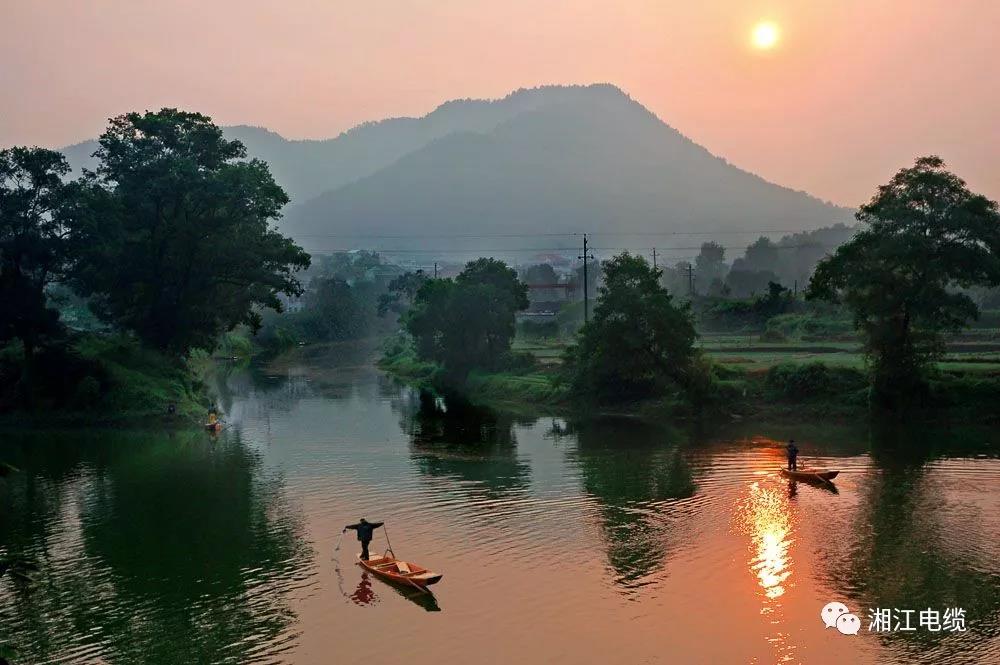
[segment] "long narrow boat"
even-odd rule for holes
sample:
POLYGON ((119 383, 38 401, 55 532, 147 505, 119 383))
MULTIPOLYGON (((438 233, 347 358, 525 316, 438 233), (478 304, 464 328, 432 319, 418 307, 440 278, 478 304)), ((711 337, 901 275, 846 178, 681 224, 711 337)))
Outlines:
POLYGON ((384 579, 397 584, 419 588, 425 590, 427 586, 434 584, 441 580, 444 575, 429 570, 416 564, 396 559, 392 556, 386 555, 375 555, 364 561, 358 553, 358 564, 367 570, 384 579))
POLYGON ((791 479, 805 481, 814 481, 819 480, 830 481, 839 474, 839 470, 813 469, 804 468, 796 471, 790 471, 786 469, 779 469, 779 473, 784 476, 791 479))

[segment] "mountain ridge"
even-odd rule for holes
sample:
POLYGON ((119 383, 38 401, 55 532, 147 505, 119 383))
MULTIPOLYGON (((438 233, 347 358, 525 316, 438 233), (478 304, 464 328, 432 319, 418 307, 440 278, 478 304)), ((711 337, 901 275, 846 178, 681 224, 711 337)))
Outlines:
MULTIPOLYGON (((674 232, 693 225, 708 232, 790 225, 804 230, 849 220, 851 211, 807 193, 782 186, 732 164, 687 137, 616 86, 603 84, 522 88, 494 100, 462 99, 446 101, 424 116, 390 118, 362 123, 328 139, 288 139, 263 126, 237 125, 224 127, 226 138, 242 140, 251 156, 267 160, 275 177, 293 199, 280 226, 292 236, 409 233, 445 234, 470 229, 486 232, 551 229, 553 233, 591 231, 614 226, 650 232, 674 232)), ((97 143, 91 140, 64 149, 75 169, 86 164, 97 143)))

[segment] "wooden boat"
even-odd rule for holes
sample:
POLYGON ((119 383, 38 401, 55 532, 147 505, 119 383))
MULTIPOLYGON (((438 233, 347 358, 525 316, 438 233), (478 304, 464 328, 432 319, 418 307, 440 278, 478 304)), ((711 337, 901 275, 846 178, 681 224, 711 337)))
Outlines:
POLYGON ((396 559, 388 554, 384 555, 373 555, 367 560, 363 560, 359 552, 357 556, 359 565, 383 579, 397 584, 416 587, 425 591, 427 586, 434 584, 441 580, 443 575, 428 570, 416 564, 396 559))
POLYGON ((804 481, 829 481, 838 476, 840 470, 814 469, 803 468, 795 471, 791 471, 781 468, 778 473, 790 479, 804 481))

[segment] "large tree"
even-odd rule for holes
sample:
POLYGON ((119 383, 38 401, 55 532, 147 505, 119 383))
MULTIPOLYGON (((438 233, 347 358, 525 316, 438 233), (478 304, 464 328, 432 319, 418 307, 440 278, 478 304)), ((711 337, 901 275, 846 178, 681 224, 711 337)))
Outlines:
POLYGON ((114 118, 99 141, 97 172, 84 174, 77 210, 72 219, 72 238, 75 258, 74 285, 89 297, 98 315, 133 332, 155 347, 177 351, 213 345, 216 335, 242 322, 258 327, 260 308, 282 309, 279 294, 298 295, 302 289, 294 273, 309 266, 308 254, 272 226, 289 197, 274 181, 265 162, 248 158, 241 142, 224 140, 221 130, 204 115, 165 108, 159 112, 131 113, 114 118))
POLYGON ((862 225, 849 242, 819 264, 809 285, 807 296, 843 303, 853 312, 856 327, 863 336, 873 376, 873 395, 878 405, 890 408, 902 406, 919 392, 926 363, 943 350, 942 333, 956 330, 979 313, 976 305, 959 287, 1000 285, 1000 218, 997 203, 970 191, 963 180, 947 170, 939 157, 919 158, 913 167, 901 170, 855 215, 862 225))
POLYGON ((416 350, 421 358, 439 363, 455 378, 461 379, 473 368, 494 368, 508 354, 515 332, 515 313, 528 307, 527 286, 519 281, 515 271, 496 259, 481 258, 468 264, 454 280, 438 279, 426 280, 420 287, 405 320, 407 330, 415 340, 416 350))
POLYGON ((421 286, 428 278, 422 270, 416 270, 399 275, 393 278, 387 286, 386 293, 380 295, 377 310, 379 317, 385 316, 390 312, 400 316, 409 308, 421 286))
POLYGON ((17 338, 22 342, 26 365, 30 369, 31 359, 36 348, 61 332, 58 312, 48 307, 45 287, 60 277, 65 257, 65 245, 62 212, 66 199, 63 178, 70 170, 61 153, 39 148, 16 147, 0 151, 0 344, 17 338))
POLYGON ((721 285, 728 272, 729 268, 725 261, 725 248, 717 242, 709 241, 702 244, 698 255, 695 260, 695 271, 694 276, 697 283, 698 292, 704 294, 708 292, 710 286, 717 282, 721 285))
POLYGON ((604 280, 592 318, 582 329, 580 343, 567 351, 567 366, 575 392, 605 402, 626 401, 656 396, 673 386, 685 389, 690 382, 696 353, 693 345, 696 335, 689 306, 675 306, 672 295, 660 284, 661 271, 651 267, 643 257, 623 253, 603 263, 604 280))

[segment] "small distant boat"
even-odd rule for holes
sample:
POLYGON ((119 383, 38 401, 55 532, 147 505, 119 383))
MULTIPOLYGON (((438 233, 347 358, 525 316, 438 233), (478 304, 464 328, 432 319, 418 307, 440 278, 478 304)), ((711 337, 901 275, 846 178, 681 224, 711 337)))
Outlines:
POLYGON ((444 575, 430 571, 416 564, 396 559, 388 554, 380 556, 376 555, 372 556, 367 560, 362 559, 358 553, 358 564, 367 570, 383 579, 397 584, 416 587, 425 591, 427 586, 438 583, 444 575))
POLYGON ((778 470, 780 474, 790 479, 804 481, 814 481, 818 480, 829 481, 838 476, 840 470, 814 469, 805 468, 800 470, 792 471, 782 468, 778 470))
POLYGON ((211 432, 216 432, 220 431, 223 427, 222 421, 217 421, 213 423, 205 423, 205 429, 211 432))

